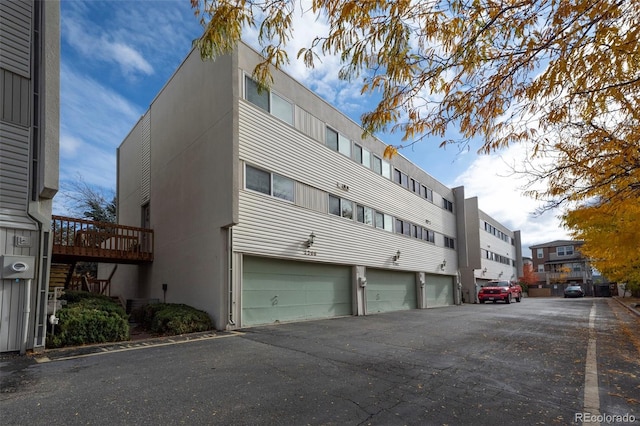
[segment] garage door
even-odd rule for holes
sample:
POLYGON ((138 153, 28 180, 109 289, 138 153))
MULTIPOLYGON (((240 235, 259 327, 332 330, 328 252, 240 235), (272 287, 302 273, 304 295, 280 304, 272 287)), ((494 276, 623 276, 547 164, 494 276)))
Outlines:
POLYGON ((349 315, 352 313, 351 295, 351 267, 253 257, 244 257, 243 272, 242 313, 242 326, 252 325, 349 315))
POLYGON ((415 277, 415 273, 370 269, 366 270, 367 285, 366 289, 367 309, 367 313, 385 312, 412 309, 416 309, 417 303, 415 277))
POLYGON ((425 287, 427 308, 445 306, 449 306, 454 304, 454 295, 453 278, 449 276, 427 275, 426 278, 426 283, 425 287))

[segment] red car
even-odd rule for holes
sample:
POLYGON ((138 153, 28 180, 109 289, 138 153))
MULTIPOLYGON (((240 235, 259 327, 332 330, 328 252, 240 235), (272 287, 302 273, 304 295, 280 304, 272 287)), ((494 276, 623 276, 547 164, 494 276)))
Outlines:
POLYGON ((494 281, 490 281, 481 288, 478 294, 479 303, 484 303, 487 301, 491 301, 495 303, 500 300, 508 304, 515 299, 516 302, 521 302, 522 296, 522 289, 520 285, 512 283, 506 280, 498 280, 494 281))

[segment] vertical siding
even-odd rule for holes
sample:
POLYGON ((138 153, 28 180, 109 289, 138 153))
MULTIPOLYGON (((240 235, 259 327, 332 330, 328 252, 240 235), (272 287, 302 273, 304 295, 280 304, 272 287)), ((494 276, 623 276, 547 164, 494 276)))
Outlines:
POLYGON ((0 120, 23 126, 30 126, 30 105, 29 101, 30 97, 30 84, 29 79, 4 69, 0 69, 0 87, 3 94, 0 104, 0 120))
POLYGON ((320 142, 324 143, 325 139, 325 134, 326 128, 324 123, 308 112, 296 105, 295 108, 295 127, 303 133, 320 142))
POLYGON ((31 29, 32 1, 12 0, 1 0, 0 5, 0 63, 3 68, 25 77, 30 78, 31 29))
POLYGON ((328 197, 325 192, 299 182, 296 182, 295 195, 295 204, 299 206, 322 212, 327 212, 328 208, 328 197))

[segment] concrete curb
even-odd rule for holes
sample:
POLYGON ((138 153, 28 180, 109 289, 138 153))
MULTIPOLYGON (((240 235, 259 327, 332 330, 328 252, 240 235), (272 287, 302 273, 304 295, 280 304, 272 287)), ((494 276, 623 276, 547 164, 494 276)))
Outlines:
POLYGON ((619 297, 614 297, 613 299, 617 301, 618 303, 626 308, 633 314, 639 318, 640 318, 640 310, 639 310, 636 308, 631 307, 630 305, 621 301, 619 297))

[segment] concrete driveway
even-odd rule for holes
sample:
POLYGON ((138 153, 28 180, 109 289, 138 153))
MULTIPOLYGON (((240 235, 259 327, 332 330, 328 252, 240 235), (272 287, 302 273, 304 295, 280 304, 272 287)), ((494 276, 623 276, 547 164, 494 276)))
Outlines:
POLYGON ((640 375, 640 345, 631 336, 640 328, 637 319, 608 299, 525 299, 522 303, 471 305, 258 327, 237 333, 207 334, 135 345, 110 345, 86 353, 50 351, 44 362, 13 356, 3 356, 0 365, 2 373, 1 416, 3 425, 116 424, 361 425, 473 425, 574 424, 584 421, 585 397, 588 347, 593 338, 602 357, 596 364, 598 413, 633 418, 634 424, 640 424, 640 409, 638 379, 640 375), (590 334, 589 313, 595 312, 596 321, 590 334))

